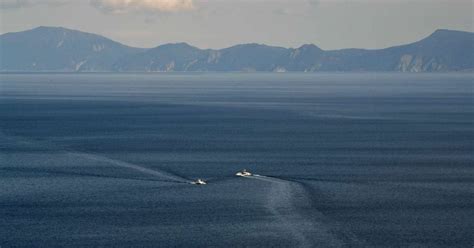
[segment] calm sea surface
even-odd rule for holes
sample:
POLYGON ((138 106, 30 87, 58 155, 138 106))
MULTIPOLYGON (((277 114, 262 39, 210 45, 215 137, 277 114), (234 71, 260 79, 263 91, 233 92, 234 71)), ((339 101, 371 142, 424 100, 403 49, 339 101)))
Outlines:
POLYGON ((0 74, 0 247, 355 247, 471 247, 474 243, 474 74, 198 74, 0 74), (259 175, 251 178, 238 178, 233 174, 244 168, 259 175), (206 179, 209 185, 197 186, 188 183, 198 178, 206 179))

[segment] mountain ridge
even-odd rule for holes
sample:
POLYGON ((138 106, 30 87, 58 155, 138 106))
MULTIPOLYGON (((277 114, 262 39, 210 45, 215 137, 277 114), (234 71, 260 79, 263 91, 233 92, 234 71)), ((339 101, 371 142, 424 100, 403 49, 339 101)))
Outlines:
POLYGON ((423 39, 412 43, 380 49, 363 49, 351 48, 336 50, 324 50, 313 44, 304 44, 297 48, 287 48, 254 43, 239 44, 223 49, 201 49, 184 42, 163 44, 152 48, 137 48, 128 46, 100 35, 59 27, 49 27, 41 26, 30 30, 0 34, 0 72, 16 71, 99 72, 124 72, 221 71, 256 71, 277 72, 296 71, 307 72, 330 71, 384 71, 415 72, 464 71, 472 71, 474 67, 474 33, 470 32, 439 29, 423 39))

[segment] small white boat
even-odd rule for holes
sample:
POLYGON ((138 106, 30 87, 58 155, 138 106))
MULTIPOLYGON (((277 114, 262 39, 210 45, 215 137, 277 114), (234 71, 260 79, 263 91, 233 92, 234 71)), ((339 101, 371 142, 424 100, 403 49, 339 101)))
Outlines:
POLYGON ((206 185, 207 183, 207 182, 201 179, 197 179, 196 181, 191 182, 191 184, 198 185, 206 185))
POLYGON ((243 170, 236 173, 236 177, 237 176, 245 177, 252 176, 252 173, 249 172, 245 169, 243 169, 243 170))

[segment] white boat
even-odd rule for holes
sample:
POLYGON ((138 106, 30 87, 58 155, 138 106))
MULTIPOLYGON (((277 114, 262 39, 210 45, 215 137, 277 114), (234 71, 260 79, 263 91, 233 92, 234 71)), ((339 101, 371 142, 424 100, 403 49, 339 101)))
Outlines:
POLYGON ((236 173, 236 177, 237 176, 245 177, 252 176, 252 173, 249 172, 245 169, 243 169, 243 170, 236 173))
POLYGON ((198 185, 206 185, 207 183, 207 182, 201 179, 197 179, 196 181, 191 182, 191 184, 198 185))

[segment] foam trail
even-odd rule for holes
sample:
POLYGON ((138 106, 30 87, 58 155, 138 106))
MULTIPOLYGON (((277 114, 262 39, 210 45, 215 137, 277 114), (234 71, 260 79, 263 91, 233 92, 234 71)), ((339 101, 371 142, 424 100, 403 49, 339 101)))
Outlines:
POLYGON ((303 187, 297 183, 273 177, 258 175, 253 175, 246 178, 259 180, 272 183, 268 197, 266 207, 278 219, 278 225, 282 226, 298 243, 298 247, 314 247, 318 246, 325 247, 343 247, 344 243, 334 235, 327 223, 327 218, 320 212, 313 208, 309 213, 301 210, 310 208, 310 197, 303 187))
POLYGON ((31 168, 25 169, 6 167, 8 168, 1 168, 0 166, 0 171, 17 172, 22 173, 24 172, 43 173, 55 175, 67 176, 71 176, 78 177, 76 176, 87 177, 105 178, 116 179, 121 179, 141 181, 156 181, 169 182, 173 182, 175 181, 168 180, 149 178, 136 178, 124 177, 108 175, 92 173, 82 172, 68 171, 45 169, 39 169, 31 168))
POLYGON ((41 142, 37 141, 33 141, 25 138, 6 134, 0 130, 0 137, 7 139, 12 139, 20 143, 36 146, 52 148, 52 150, 59 152, 64 152, 69 155, 105 163, 121 167, 135 170, 145 174, 152 175, 173 181, 173 182, 186 183, 190 183, 191 180, 163 171, 154 170, 134 164, 127 162, 113 159, 99 155, 76 151, 72 150, 64 149, 53 144, 47 141, 43 141, 41 142))
POLYGON ((153 175, 159 177, 168 179, 177 182, 185 183, 189 183, 190 180, 164 171, 160 171, 154 170, 134 164, 127 162, 113 159, 106 157, 88 153, 78 152, 70 152, 69 150, 68 154, 79 157, 106 163, 117 166, 121 167, 135 170, 141 172, 145 174, 153 175))
POLYGON ((254 178, 266 181, 276 183, 274 182, 285 183, 290 183, 289 181, 282 179, 278 179, 280 178, 266 176, 255 174, 251 175, 253 176, 247 177, 249 178, 256 177, 254 178))

